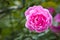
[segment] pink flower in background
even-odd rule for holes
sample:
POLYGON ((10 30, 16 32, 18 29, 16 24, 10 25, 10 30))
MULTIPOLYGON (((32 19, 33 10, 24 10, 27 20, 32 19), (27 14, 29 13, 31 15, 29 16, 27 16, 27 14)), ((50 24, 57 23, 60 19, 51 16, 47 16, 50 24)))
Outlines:
POLYGON ((52 17, 48 10, 43 8, 42 6, 32 6, 34 7, 30 7, 25 11, 26 21, 26 25, 25 23, 26 29, 27 27, 30 31, 34 31, 39 33, 42 32, 46 31, 48 28, 52 23, 52 17))
POLYGON ((60 31, 60 26, 53 26, 53 24, 50 28, 52 32, 53 32, 57 34, 58 33, 59 35, 60 31))
POLYGON ((59 13, 55 15, 57 16, 54 17, 54 19, 56 22, 60 22, 60 14, 59 13))
POLYGON ((48 9, 51 14, 53 14, 55 11, 55 9, 51 7, 49 8, 48 9))

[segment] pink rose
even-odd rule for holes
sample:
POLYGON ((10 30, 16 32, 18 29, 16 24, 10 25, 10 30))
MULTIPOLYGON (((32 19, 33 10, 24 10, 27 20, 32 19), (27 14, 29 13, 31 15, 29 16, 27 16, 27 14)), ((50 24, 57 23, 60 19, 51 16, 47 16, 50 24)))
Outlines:
POLYGON ((53 26, 53 24, 50 28, 52 32, 57 33, 55 34, 60 34, 60 26, 53 26))
POLYGON ((59 13, 55 15, 57 16, 54 17, 54 19, 56 22, 60 22, 60 14, 59 13))
POLYGON ((48 9, 51 14, 53 14, 55 11, 55 9, 51 7, 49 8, 48 9))
POLYGON ((52 17, 48 10, 43 8, 42 6, 32 6, 34 7, 30 7, 25 11, 26 21, 26 25, 25 23, 26 28, 27 28, 31 31, 35 31, 39 33, 42 32, 46 31, 48 28, 52 23, 52 17))

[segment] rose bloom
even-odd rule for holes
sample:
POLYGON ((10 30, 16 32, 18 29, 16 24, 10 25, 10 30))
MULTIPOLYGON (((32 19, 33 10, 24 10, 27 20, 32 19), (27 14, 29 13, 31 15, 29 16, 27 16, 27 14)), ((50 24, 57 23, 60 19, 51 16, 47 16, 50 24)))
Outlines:
POLYGON ((57 16, 54 17, 54 19, 56 22, 60 22, 60 14, 59 13, 55 15, 57 16))
POLYGON ((55 9, 51 7, 48 8, 48 9, 51 14, 53 14, 55 11, 55 9))
POLYGON ((50 28, 52 32, 54 32, 56 34, 60 34, 60 25, 58 26, 53 26, 53 24, 50 28))
POLYGON ((34 7, 30 7, 25 11, 26 21, 26 25, 25 23, 26 29, 27 27, 30 31, 34 31, 39 33, 42 32, 46 31, 48 28, 52 23, 52 17, 48 10, 44 8, 41 6, 32 6, 34 7))

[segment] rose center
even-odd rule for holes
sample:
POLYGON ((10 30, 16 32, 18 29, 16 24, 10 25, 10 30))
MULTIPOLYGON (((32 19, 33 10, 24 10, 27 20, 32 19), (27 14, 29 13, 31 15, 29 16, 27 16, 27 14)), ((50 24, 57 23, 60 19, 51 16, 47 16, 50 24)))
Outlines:
POLYGON ((43 25, 44 26, 46 22, 46 17, 41 14, 40 15, 38 14, 33 16, 32 15, 31 21, 35 24, 33 25, 39 26, 43 25))

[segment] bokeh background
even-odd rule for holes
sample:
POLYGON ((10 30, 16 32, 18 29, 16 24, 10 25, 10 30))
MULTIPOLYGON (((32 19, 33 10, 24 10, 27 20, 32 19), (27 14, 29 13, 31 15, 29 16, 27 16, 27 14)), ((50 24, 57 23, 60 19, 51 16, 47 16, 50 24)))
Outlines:
MULTIPOLYGON (((47 9, 51 7, 54 8, 55 11, 54 12, 52 16, 54 17, 54 15, 57 15, 55 14, 60 12, 60 0, 0 0, 0 40, 60 40, 59 38, 60 38, 60 37, 59 37, 51 31, 50 29, 43 33, 39 33, 31 32, 25 27, 26 18, 25 20, 24 12, 30 7, 36 5, 41 5, 45 8, 47 8, 47 9)), ((56 24, 55 22, 54 24, 56 24)))

